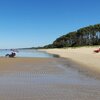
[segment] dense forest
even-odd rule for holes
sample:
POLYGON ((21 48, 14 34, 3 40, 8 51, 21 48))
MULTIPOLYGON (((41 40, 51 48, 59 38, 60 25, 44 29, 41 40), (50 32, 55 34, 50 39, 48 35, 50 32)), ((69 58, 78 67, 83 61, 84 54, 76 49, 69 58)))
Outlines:
POLYGON ((97 25, 92 25, 82 28, 81 28, 76 31, 68 33, 67 34, 62 36, 58 38, 51 44, 44 46, 44 48, 57 48, 70 47, 83 46, 87 46, 100 45, 100 24, 95 24, 97 25))

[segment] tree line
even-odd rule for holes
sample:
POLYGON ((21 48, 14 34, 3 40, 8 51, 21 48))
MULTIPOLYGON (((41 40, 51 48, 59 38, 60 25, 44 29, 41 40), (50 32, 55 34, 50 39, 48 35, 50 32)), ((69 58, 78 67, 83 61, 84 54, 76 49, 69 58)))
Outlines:
POLYGON ((85 46, 87 46, 100 45, 100 24, 94 24, 96 25, 92 25, 85 27, 81 28, 76 31, 67 33, 67 34, 62 36, 58 38, 51 44, 45 46, 42 48, 57 48, 70 47, 85 46))

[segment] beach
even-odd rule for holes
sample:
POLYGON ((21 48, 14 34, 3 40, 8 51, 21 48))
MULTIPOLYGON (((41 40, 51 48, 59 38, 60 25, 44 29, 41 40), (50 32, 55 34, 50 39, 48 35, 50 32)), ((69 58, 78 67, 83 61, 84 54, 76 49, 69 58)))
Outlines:
POLYGON ((82 67, 67 59, 63 58, 0 58, 0 100, 100 100, 100 80, 86 74, 86 73, 78 68, 77 67, 77 66, 82 67))
POLYGON ((44 49, 40 51, 44 51, 52 54, 56 54, 60 56, 61 57, 67 58, 81 65, 83 65, 83 68, 86 68, 90 70, 95 72, 100 73, 100 53, 94 53, 93 51, 98 49, 100 47, 78 47, 74 48, 70 48, 58 49, 44 49))

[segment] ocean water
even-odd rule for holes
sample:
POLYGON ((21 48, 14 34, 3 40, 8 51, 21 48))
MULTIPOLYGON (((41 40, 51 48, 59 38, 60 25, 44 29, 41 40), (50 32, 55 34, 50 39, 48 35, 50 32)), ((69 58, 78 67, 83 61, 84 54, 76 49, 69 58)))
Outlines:
MULTIPOLYGON (((42 52, 37 50, 29 49, 21 49, 23 50, 18 50, 16 53, 16 57, 35 57, 46 58, 50 58, 54 57, 54 55, 46 53, 47 52, 42 52)), ((5 57, 6 54, 11 54, 12 51, 7 49, 8 50, 0 50, 0 57, 5 57)))

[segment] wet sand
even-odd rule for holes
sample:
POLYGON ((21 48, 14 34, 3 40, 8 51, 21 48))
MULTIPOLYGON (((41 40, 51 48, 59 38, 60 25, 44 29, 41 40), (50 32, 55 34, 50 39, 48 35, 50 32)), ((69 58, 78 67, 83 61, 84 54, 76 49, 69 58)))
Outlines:
POLYGON ((0 100, 100 100, 100 79, 97 79, 89 74, 89 76, 84 70, 79 68, 79 65, 75 64, 77 63, 72 62, 67 59, 61 58, 0 58, 0 100))
POLYGON ((94 46, 95 47, 91 46, 93 47, 83 47, 69 48, 65 48, 57 49, 59 48, 51 49, 42 49, 39 51, 43 51, 51 54, 55 54, 60 56, 61 57, 67 58, 73 61, 79 63, 77 64, 83 65, 83 68, 90 69, 90 70, 96 72, 94 73, 99 73, 100 75, 100 52, 98 53, 94 53, 93 51, 98 49, 100 47, 96 46, 98 47, 94 46))

